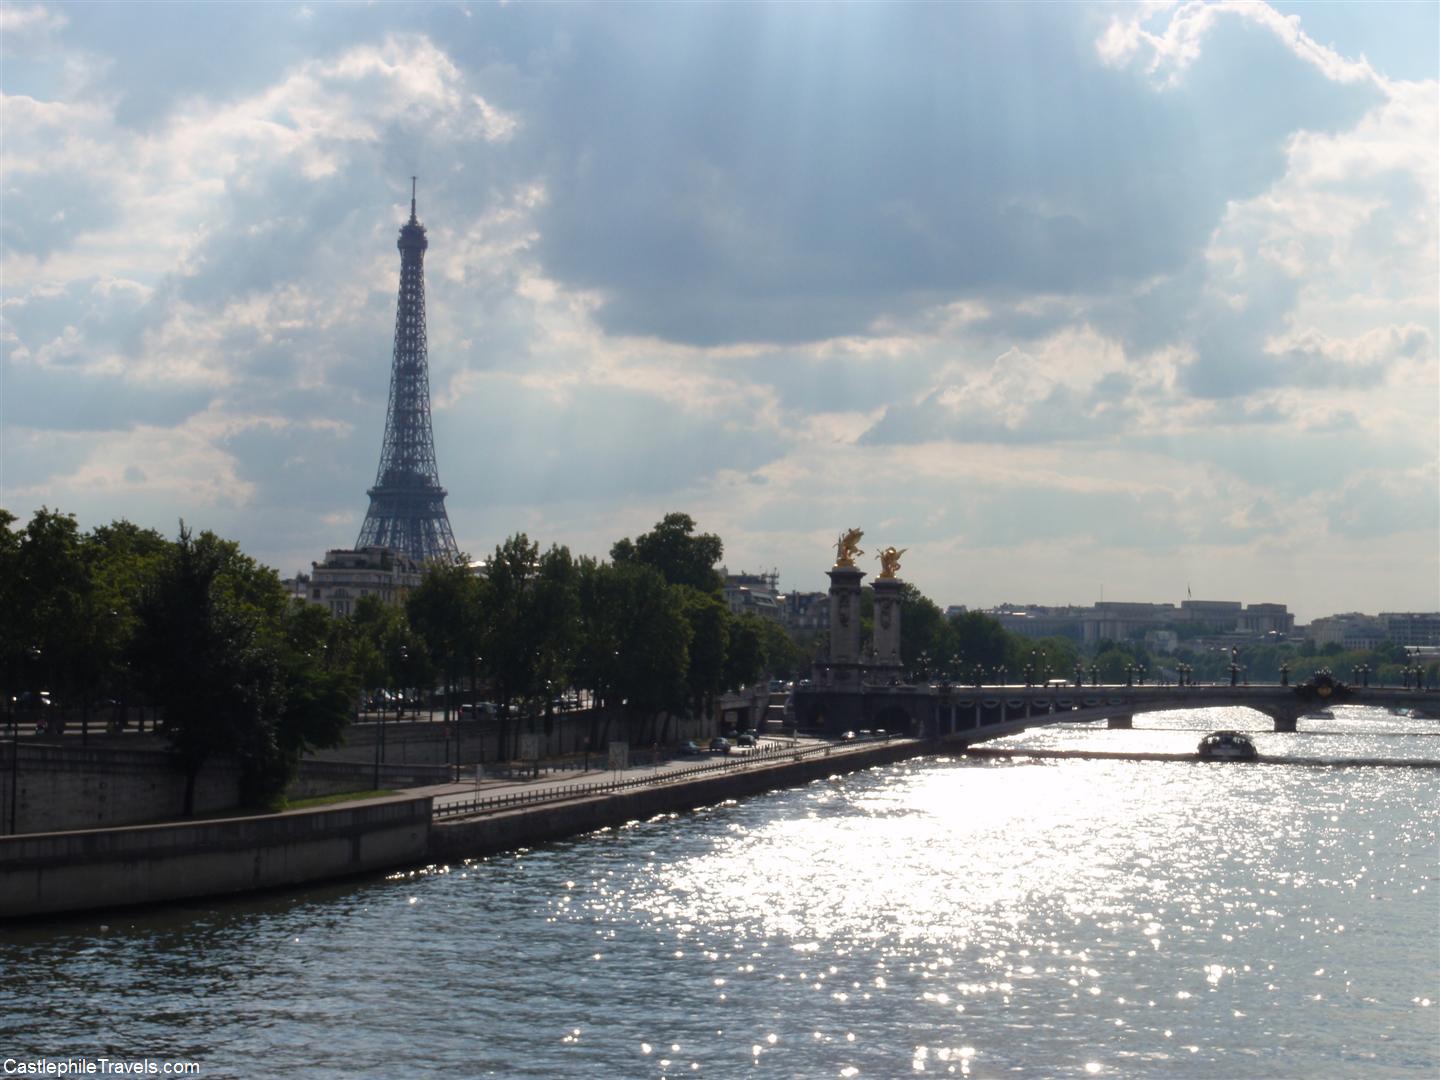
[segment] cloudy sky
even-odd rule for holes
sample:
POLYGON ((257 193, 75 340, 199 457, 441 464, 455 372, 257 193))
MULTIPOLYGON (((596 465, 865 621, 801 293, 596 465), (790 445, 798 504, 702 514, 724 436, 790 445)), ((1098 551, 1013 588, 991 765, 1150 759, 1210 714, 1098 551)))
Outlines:
POLYGON ((902 575, 942 604, 1205 598, 1286 602, 1299 614, 1440 608, 1440 283, 1437 279, 1439 9, 1436 4, 965 4, 943 5, 3 4, 3 50, 3 421, 0 503, 23 518, 42 504, 74 512, 86 527, 122 516, 173 534, 178 519, 220 532, 287 574, 356 539, 378 460, 386 403, 402 222, 414 173, 424 222, 436 456, 457 540, 479 554, 517 530, 594 555, 677 509, 724 538, 730 569, 779 569, 782 587, 820 590, 841 528, 863 527, 868 547, 908 547, 902 575))

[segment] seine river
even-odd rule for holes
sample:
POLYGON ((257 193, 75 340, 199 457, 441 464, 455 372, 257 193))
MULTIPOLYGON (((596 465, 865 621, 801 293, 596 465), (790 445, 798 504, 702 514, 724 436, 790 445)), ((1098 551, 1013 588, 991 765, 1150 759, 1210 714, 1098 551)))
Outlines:
MULTIPOLYGON (((1434 1077, 1440 1074, 1440 771, 1424 768, 1090 760, 975 760, 929 758, 493 858, 300 893, 0 929, 0 1057, 113 1057, 199 1061, 203 1077, 906 1077, 1434 1077)), ((1320 733, 1273 734, 1259 715, 1237 709, 1220 725, 1253 729, 1263 755, 1440 759, 1440 727, 1342 708, 1337 719, 1305 721, 1320 733)), ((1173 712, 1139 721, 1165 730, 1054 729, 1006 740, 1017 745, 1189 751, 1215 717, 1173 712)))

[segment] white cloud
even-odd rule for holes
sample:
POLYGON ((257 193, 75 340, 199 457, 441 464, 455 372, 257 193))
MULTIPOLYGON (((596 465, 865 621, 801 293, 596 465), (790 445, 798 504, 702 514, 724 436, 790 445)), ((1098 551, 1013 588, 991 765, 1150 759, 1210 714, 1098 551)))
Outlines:
POLYGON ((0 7, 0 42, 4 42, 4 52, 12 52, 15 45, 37 37, 46 37, 63 29, 70 22, 62 12, 40 5, 24 5, 11 3, 0 7))
MULTIPOLYGON (((657 54, 599 55, 627 37, 568 38, 566 24, 512 40, 480 9, 456 37, 399 31, 399 9, 354 12, 341 41, 236 86, 164 98, 137 123, 115 89, 58 77, 50 101, 35 82, 6 94, 3 339, 9 384, 36 398, 5 407, 6 499, 44 501, 96 515, 149 507, 162 528, 199 506, 263 557, 289 567, 351 540, 379 443, 395 303, 394 229, 409 210, 404 178, 417 171, 427 227, 432 388, 440 467, 463 543, 482 551, 517 528, 596 554, 678 508, 726 538, 731 566, 779 566, 797 587, 815 587, 836 527, 858 523, 903 548, 914 581, 942 602, 1079 599, 1067 581, 1127 581, 1136 598, 1173 598, 1180 571, 1248 600, 1316 587, 1285 567, 1321 574, 1363 562, 1364 542, 1413 560, 1435 546, 1427 517, 1366 517, 1386 498, 1434 486, 1433 469, 1393 464, 1433 455, 1436 438, 1436 85, 1387 82, 1261 5, 1164 4, 1122 9, 1096 46, 1111 69, 1096 75, 1094 51, 1063 55, 1029 8, 1010 11, 1062 74, 978 58, 964 107, 927 127, 908 76, 894 87, 860 62, 844 67, 854 90, 804 101, 788 65, 748 107, 730 68, 665 67, 668 14, 646 22, 657 54), (1275 105, 1258 127, 1202 98, 1223 80, 1245 101, 1266 74, 1224 65, 1238 27, 1309 79, 1365 89, 1300 118, 1275 105), (1147 69, 1163 90, 1114 74, 1121 64, 1147 69), (1085 116, 1064 107, 1094 92, 1101 107, 1085 116)), ((62 20, 47 15, 55 72, 78 63, 62 20)), ((317 8, 302 29, 318 36, 338 9, 317 8)))
POLYGON ((1320 45, 1302 30, 1302 19, 1296 15, 1283 15, 1267 4, 1248 0, 1193 0, 1180 4, 1162 1, 1123 6, 1097 41, 1097 53, 1108 65, 1121 66, 1139 59, 1151 75, 1163 76, 1163 84, 1174 87, 1203 53, 1204 41, 1223 18, 1243 19, 1269 31, 1299 58, 1337 82, 1360 82, 1378 78, 1368 62, 1347 59, 1328 46, 1320 45), (1147 28, 1158 21, 1164 23, 1158 30, 1147 28))

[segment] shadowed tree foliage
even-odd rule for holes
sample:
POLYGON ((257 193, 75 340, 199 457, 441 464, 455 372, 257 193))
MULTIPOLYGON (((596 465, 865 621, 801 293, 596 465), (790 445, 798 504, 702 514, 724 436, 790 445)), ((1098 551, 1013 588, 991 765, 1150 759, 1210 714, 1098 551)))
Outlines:
POLYGON ((733 619, 726 605, 717 596, 686 586, 674 586, 680 599, 683 613, 690 630, 686 681, 689 711, 697 715, 706 715, 711 708, 716 695, 726 689, 727 663, 731 648, 731 626, 733 619))
POLYGON ((969 682, 978 666, 984 668, 987 673, 1002 665, 1014 665, 1011 649, 1012 637, 996 619, 979 612, 965 612, 950 619, 953 655, 959 658, 957 677, 969 682))
POLYGON ((931 677, 942 670, 946 660, 954 652, 954 631, 937 605, 926 597, 912 584, 904 582, 900 595, 900 654, 908 668, 918 671, 923 666, 931 677))
POLYGON ((755 683, 765 671, 766 663, 765 643, 767 638, 767 620, 755 615, 745 614, 732 619, 730 637, 730 649, 726 659, 726 689, 738 689, 755 683))
POLYGON ((462 674, 472 672, 475 657, 481 654, 480 594, 481 583, 464 560, 458 564, 435 562, 430 564, 421 583, 407 598, 405 608, 410 624, 424 641, 431 660, 443 674, 447 689, 444 706, 446 721, 450 719, 451 689, 458 685, 462 674))
POLYGON ((688 514, 671 511, 653 529, 631 541, 627 539, 619 541, 612 547, 611 558, 617 564, 637 562, 654 567, 671 585, 685 585, 706 593, 719 594, 723 588, 723 580, 715 568, 723 555, 723 543, 719 537, 710 533, 694 534, 696 523, 688 514))
POLYGON ((656 568, 636 562, 587 563, 582 566, 580 597, 582 639, 580 671, 605 708, 604 729, 592 729, 592 742, 597 746, 605 739, 612 715, 623 720, 623 733, 631 742, 654 740, 653 726, 661 713, 683 711, 688 697, 689 646, 692 630, 686 617, 680 591, 668 585, 656 568))
POLYGON ((276 575, 240 553, 237 547, 206 532, 195 538, 182 524, 180 534, 141 596, 131 658, 150 700, 163 709, 159 729, 175 749, 186 775, 184 814, 193 814, 195 777, 206 762, 222 754, 240 763, 243 797, 249 805, 265 805, 283 792, 305 748, 337 743, 348 716, 352 690, 347 673, 330 672, 304 646, 316 644, 314 620, 293 614, 276 575))

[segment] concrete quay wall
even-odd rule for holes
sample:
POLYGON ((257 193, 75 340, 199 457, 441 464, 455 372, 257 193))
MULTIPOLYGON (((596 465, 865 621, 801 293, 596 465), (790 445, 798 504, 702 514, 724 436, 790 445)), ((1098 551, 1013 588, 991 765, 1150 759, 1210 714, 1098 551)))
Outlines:
MULTIPOLYGON (((364 723, 348 726, 342 746, 312 752, 311 759, 362 763, 374 761, 376 741, 383 739, 385 762, 393 764, 423 764, 438 765, 457 759, 465 764, 501 762, 499 725, 495 719, 452 718, 448 728, 437 711, 435 720, 390 719, 382 726, 369 714, 364 723)), ((554 714, 548 735, 542 718, 512 720, 508 726, 511 754, 515 752, 518 734, 531 734, 538 737, 540 757, 549 758, 583 754, 591 735, 592 713, 588 710, 554 714)), ((671 717, 667 742, 672 744, 689 739, 702 742, 716 734, 717 726, 713 718, 671 717)), ((604 754, 604 744, 590 747, 590 752, 604 754)), ((613 725, 609 737, 616 737, 613 725)))
MULTIPOLYGON (((0 746, 0 830, 19 833, 113 827, 180 817, 184 808, 185 777, 172 754, 154 749, 116 749, 106 746, 51 745, 21 742, 17 748, 8 742, 0 746)), ((227 811, 239 805, 240 771, 236 765, 216 760, 200 770, 195 787, 195 812, 201 815, 227 811)))
POLYGON ((77 910, 126 906, 303 884, 426 861, 431 825, 431 797, 399 797, 342 806, 269 815, 113 829, 47 833, 0 837, 0 918, 56 914, 77 910))
MULTIPOLYGON (((0 742, 0 833, 30 833, 109 828, 158 822, 183 816, 185 779, 174 755, 163 748, 120 749, 110 746, 51 745, 23 742, 17 747, 0 742)), ((375 770, 370 763, 327 762, 306 759, 300 763, 298 774, 285 793, 290 800, 368 790, 375 784, 375 770)), ((235 763, 219 759, 207 763, 196 778, 194 811, 198 817, 232 811, 240 806, 240 769, 235 763)), ((450 774, 443 766, 386 764, 379 771, 380 787, 395 789, 440 783, 450 774)))
POLYGON ((430 833, 431 861, 454 861, 565 838, 662 814, 687 810, 903 760, 934 752, 932 745, 907 741, 758 766, 749 766, 703 778, 545 804, 454 821, 435 821, 430 833))

